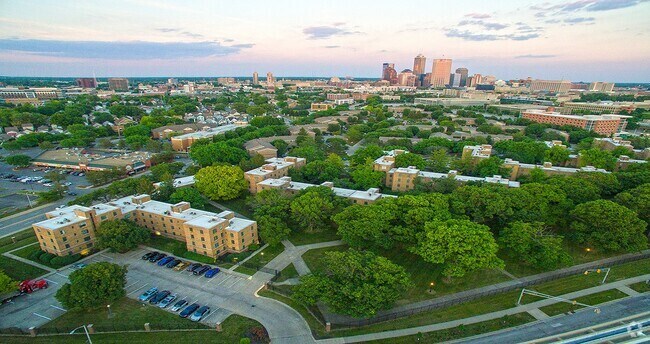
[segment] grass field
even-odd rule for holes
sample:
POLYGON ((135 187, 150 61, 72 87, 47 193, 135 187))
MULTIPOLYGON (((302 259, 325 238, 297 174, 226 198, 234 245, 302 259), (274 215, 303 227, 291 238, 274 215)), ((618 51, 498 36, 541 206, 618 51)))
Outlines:
POLYGON ((33 279, 37 277, 41 276, 47 273, 47 271, 37 267, 12 259, 5 257, 0 255, 0 269, 4 271, 10 278, 17 281, 21 281, 27 279, 33 279))
POLYGON ((276 282, 280 282, 285 281, 289 279, 299 277, 299 275, 294 265, 293 264, 289 264, 286 268, 281 271, 281 275, 280 276, 276 281, 276 282))
POLYGON ((453 328, 437 331, 424 333, 408 336, 372 341, 367 343, 384 344, 402 344, 419 342, 428 343, 436 343, 447 342, 456 339, 464 338, 495 331, 502 329, 518 326, 534 321, 534 317, 525 312, 509 316, 505 316, 501 318, 473 324, 463 325, 453 328))
POLYGON ((342 238, 337 235, 336 231, 332 230, 325 230, 325 231, 313 233, 308 233, 300 231, 295 231, 290 234, 289 239, 290 242, 297 246, 305 245, 309 244, 339 240, 342 238))
POLYGON ((633 284, 629 285, 630 288, 640 293, 650 292, 650 284, 649 284, 645 282, 640 282, 633 284))
POLYGON ((13 235, 6 237, 0 239, 0 253, 4 253, 24 246, 30 244, 37 242, 37 239, 34 232, 32 228, 29 228, 22 231, 13 234, 13 235), (12 237, 16 240, 15 244, 12 237))
POLYGON ((240 266, 234 270, 236 271, 252 275, 258 270, 253 267, 262 267, 278 255, 284 251, 284 246, 280 244, 273 246, 269 246, 245 262, 246 266, 240 266))
MULTIPOLYGON (((613 289, 593 294, 582 297, 576 298, 575 301, 585 304, 593 306, 606 302, 622 298, 629 296, 628 295, 616 289, 613 289)), ((540 308, 540 310, 550 316, 566 313, 572 310, 583 308, 583 306, 562 302, 540 308)))
MULTIPOLYGON (((106 307, 101 307, 87 311, 71 311, 39 328, 39 333, 66 333, 79 326, 92 323, 98 332, 116 329, 144 330, 144 323, 150 323, 152 330, 192 328, 204 330, 186 331, 176 331, 145 333, 128 333, 96 334, 90 335, 94 343, 152 343, 185 342, 238 343, 252 327, 263 327, 257 321, 236 315, 229 316, 222 324, 223 332, 217 332, 200 323, 195 323, 171 313, 149 305, 144 306, 140 303, 124 297, 111 305, 113 317, 108 319, 106 307)), ((82 343, 87 340, 82 330, 81 334, 72 336, 66 335, 59 336, 17 337, 2 337, 13 343, 82 343)))
POLYGON ((253 215, 253 211, 247 205, 247 199, 246 201, 248 195, 244 195, 234 199, 226 201, 218 201, 217 203, 222 205, 227 208, 248 218, 252 219, 253 215))

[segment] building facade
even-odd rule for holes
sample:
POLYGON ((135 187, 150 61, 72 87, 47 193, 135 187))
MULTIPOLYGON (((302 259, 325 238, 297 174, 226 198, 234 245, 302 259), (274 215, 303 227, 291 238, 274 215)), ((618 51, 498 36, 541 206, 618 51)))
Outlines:
POLYGON ((587 115, 583 116, 571 115, 564 115, 557 112, 531 109, 523 112, 521 117, 538 123, 545 123, 559 126, 568 125, 592 131, 602 135, 610 135, 621 132, 625 129, 629 116, 616 115, 612 114, 598 115, 587 115))
POLYGON ((95 78, 77 78, 76 80, 76 84, 78 87, 85 88, 96 88, 97 86, 97 82, 95 78))
POLYGON ((265 164, 262 166, 245 172, 244 176, 249 185, 249 191, 254 195, 257 191, 257 184, 268 179, 278 179, 287 176, 291 168, 299 169, 306 164, 306 159, 297 157, 286 157, 282 158, 275 158, 267 159, 265 164))
POLYGON ((444 87, 450 83, 450 76, 452 64, 452 59, 433 59, 432 70, 430 83, 432 87, 444 87))
POLYGON ((556 93, 567 93, 571 89, 572 85, 571 81, 565 80, 534 80, 531 82, 530 89, 531 91, 536 92, 540 91, 556 93))
POLYGON ((188 202, 172 204, 152 200, 148 194, 124 197, 110 202, 87 207, 75 205, 46 213, 46 220, 33 224, 33 228, 43 251, 60 256, 88 253, 94 246, 97 230, 102 222, 118 219, 126 219, 150 230, 154 234, 185 242, 188 250, 196 253, 214 258, 227 253, 236 253, 244 251, 251 245, 259 243, 256 222, 234 217, 234 212, 226 211, 218 214, 191 208, 188 202))
POLYGON ((419 54, 414 58, 413 73, 417 76, 424 74, 425 74, 426 66, 426 58, 423 54, 419 54))
POLYGON ((128 79, 124 78, 109 78, 108 81, 109 86, 109 90, 120 91, 128 91, 129 89, 129 83, 128 79))

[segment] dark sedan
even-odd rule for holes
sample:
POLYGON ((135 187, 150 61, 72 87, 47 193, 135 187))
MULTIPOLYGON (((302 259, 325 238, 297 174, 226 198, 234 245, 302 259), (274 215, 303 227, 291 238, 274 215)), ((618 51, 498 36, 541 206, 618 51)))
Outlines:
POLYGON ((158 254, 158 252, 154 251, 146 253, 142 256, 142 260, 148 260, 153 256, 158 254))
POLYGON ((203 275, 203 274, 211 269, 211 267, 207 265, 206 265, 194 270, 193 273, 195 275, 199 275, 197 276, 203 275))
POLYGON ((170 291, 169 291, 166 290, 158 292, 153 298, 151 298, 149 302, 152 304, 156 305, 168 296, 169 296, 170 292, 170 291))
POLYGON ((182 262, 183 261, 179 259, 175 259, 164 265, 168 268, 173 268, 182 262))
POLYGON ((159 253, 155 255, 154 255, 149 258, 149 262, 156 262, 166 257, 167 255, 163 253, 159 253))
POLYGON ((185 318, 186 318, 195 312, 200 306, 200 305, 195 303, 188 306, 179 314, 180 317, 185 318))
POLYGON ((197 269, 203 266, 202 265, 202 264, 197 263, 193 263, 185 270, 189 272, 193 272, 197 269))

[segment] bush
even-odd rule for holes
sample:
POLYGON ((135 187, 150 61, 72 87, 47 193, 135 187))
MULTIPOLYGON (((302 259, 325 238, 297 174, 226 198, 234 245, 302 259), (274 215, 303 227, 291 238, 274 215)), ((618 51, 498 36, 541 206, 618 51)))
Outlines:
POLYGON ((253 252, 258 250, 260 247, 260 245, 258 244, 253 244, 249 245, 248 249, 253 252))
POLYGON ((44 252, 44 253, 39 256, 39 261, 40 261, 46 264, 51 264, 51 260, 56 257, 56 255, 49 253, 44 252))
POLYGON ((28 258, 33 261, 38 261, 40 260, 40 256, 46 252, 44 252, 40 250, 36 250, 38 251, 33 251, 33 252, 29 254, 28 258))
POLYGON ((61 267, 64 266, 71 264, 81 259, 81 255, 79 254, 75 254, 73 255, 63 256, 59 256, 52 258, 50 262, 52 265, 61 267))

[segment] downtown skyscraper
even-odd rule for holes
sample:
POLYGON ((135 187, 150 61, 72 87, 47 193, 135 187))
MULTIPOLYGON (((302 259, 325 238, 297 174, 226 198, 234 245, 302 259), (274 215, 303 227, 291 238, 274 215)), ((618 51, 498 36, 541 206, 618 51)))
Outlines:
POLYGON ((430 82, 432 87, 444 87, 450 83, 450 76, 452 63, 452 59, 433 59, 431 79, 430 82))

